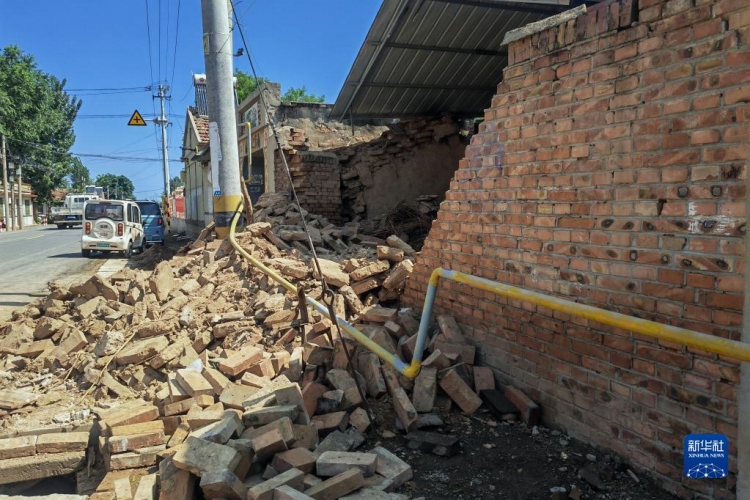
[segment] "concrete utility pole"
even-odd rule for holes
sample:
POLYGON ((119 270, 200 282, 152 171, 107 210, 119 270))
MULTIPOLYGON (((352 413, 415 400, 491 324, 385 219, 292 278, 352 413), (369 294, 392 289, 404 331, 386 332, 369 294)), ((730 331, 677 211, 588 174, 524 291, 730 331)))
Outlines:
POLYGON ((12 230, 12 221, 13 219, 9 209, 10 203, 9 196, 7 167, 6 150, 6 141, 4 135, 0 135, 1 141, 1 149, 0 154, 2 158, 3 176, 3 187, 4 191, 3 195, 3 207, 4 225, 7 230, 12 230), (10 226, 8 225, 10 220, 10 226))
POLYGON ((162 140, 162 156, 163 164, 164 186, 164 190, 167 197, 170 195, 170 177, 168 161, 167 136, 166 128, 168 124, 168 121, 165 112, 164 100, 169 98, 166 94, 170 87, 165 87, 160 84, 159 87, 159 93, 158 97, 160 100, 161 112, 161 116, 154 121, 161 126, 162 140))
POLYGON ((222 239, 228 237, 231 218, 238 205, 243 201, 241 191, 235 103, 233 81, 233 57, 228 4, 227 0, 201 0, 203 32, 203 42, 207 81, 207 92, 211 157, 211 166, 215 173, 218 169, 218 186, 214 184, 214 216, 217 236, 222 239))
POLYGON ((18 225, 19 229, 23 229, 23 212, 22 189, 22 169, 20 163, 17 169, 18 195, 18 225))

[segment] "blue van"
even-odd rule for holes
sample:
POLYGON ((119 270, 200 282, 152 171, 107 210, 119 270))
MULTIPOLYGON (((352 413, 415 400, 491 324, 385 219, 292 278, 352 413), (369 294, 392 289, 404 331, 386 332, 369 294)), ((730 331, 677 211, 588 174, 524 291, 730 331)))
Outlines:
POLYGON ((164 244, 165 240, 165 234, 164 230, 165 222, 162 214, 160 205, 154 201, 136 201, 141 211, 141 216, 146 242, 149 246, 156 243, 164 244))

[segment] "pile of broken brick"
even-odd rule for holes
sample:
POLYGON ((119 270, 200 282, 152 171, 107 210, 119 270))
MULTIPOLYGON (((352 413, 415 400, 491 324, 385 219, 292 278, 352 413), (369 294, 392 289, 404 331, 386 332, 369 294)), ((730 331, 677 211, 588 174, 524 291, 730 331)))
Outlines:
MULTIPOLYGON (((416 429, 428 424, 440 388, 464 413, 472 414, 482 405, 479 392, 492 393, 495 380, 490 369, 474 366, 475 352, 451 316, 439 316, 423 367, 415 381, 408 380, 343 334, 317 312, 308 310, 309 324, 300 324, 296 298, 245 261, 227 242, 203 240, 199 251, 160 263, 153 272, 125 269, 109 278, 94 277, 69 289, 55 287, 49 296, 15 312, 12 321, 0 327, 1 380, 0 403, 7 431, 0 448, 0 484, 75 472, 85 461, 103 463, 105 474, 88 492, 98 499, 151 498, 160 487, 162 498, 188 498, 198 486, 206 498, 340 498, 400 498, 391 492, 411 478, 411 467, 381 447, 358 453, 372 424, 357 383, 373 399, 389 396, 410 447, 445 455, 458 452, 458 439, 416 429), (90 407, 93 421, 26 432, 13 430, 13 419, 31 407, 51 404, 75 394, 77 409, 90 407), (350 367, 345 344, 353 354, 350 367)), ((358 241, 375 256, 319 261, 327 283, 337 290, 335 310, 380 346, 408 362, 414 354, 419 323, 411 311, 383 307, 383 302, 397 298, 413 267, 413 249, 394 236, 384 241, 358 241)), ((322 293, 308 256, 294 246, 285 250, 283 242, 294 210, 260 206, 267 221, 255 222, 236 237, 244 249, 315 298, 322 293)), ((321 241, 333 247, 323 235, 342 241, 350 252, 354 237, 321 227, 321 241)))

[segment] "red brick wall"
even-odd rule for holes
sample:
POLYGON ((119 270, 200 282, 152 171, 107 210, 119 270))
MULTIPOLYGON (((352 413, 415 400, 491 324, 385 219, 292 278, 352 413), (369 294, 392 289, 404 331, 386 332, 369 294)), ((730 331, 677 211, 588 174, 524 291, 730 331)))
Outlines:
MULTIPOLYGON (((342 202, 340 177, 341 169, 337 155, 328 152, 296 150, 292 153, 285 153, 296 192, 302 206, 313 214, 324 216, 332 223, 341 223, 342 202)), ((275 182, 277 191, 290 191, 289 180, 278 150, 275 161, 275 182)))
MULTIPOLYGON (((510 62, 482 126, 465 152, 404 296, 405 303, 421 308, 430 270, 440 266, 648 319, 738 340, 743 293, 744 196, 750 120, 750 4, 745 0, 627 0, 600 4, 578 19, 510 44, 510 62)), ((735 479, 711 483, 682 479, 682 439, 690 432, 720 432, 728 435, 736 458, 738 363, 726 358, 591 323, 454 284, 443 283, 438 293, 437 310, 455 314, 479 348, 482 362, 494 368, 503 382, 519 386, 542 405, 546 420, 591 443, 619 452, 640 469, 654 472, 667 489, 687 498, 694 493, 728 499, 735 479)))

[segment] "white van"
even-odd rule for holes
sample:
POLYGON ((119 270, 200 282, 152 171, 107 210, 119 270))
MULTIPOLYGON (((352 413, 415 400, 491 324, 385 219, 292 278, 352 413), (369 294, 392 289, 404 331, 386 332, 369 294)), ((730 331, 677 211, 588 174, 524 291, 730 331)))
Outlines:
POLYGON ((131 201, 109 200, 89 200, 84 204, 83 213, 83 232, 81 240, 82 256, 90 257, 92 251, 109 252, 123 252, 127 259, 131 257, 134 251, 142 252, 145 247, 146 241, 143 228, 140 209, 136 203, 131 201))

